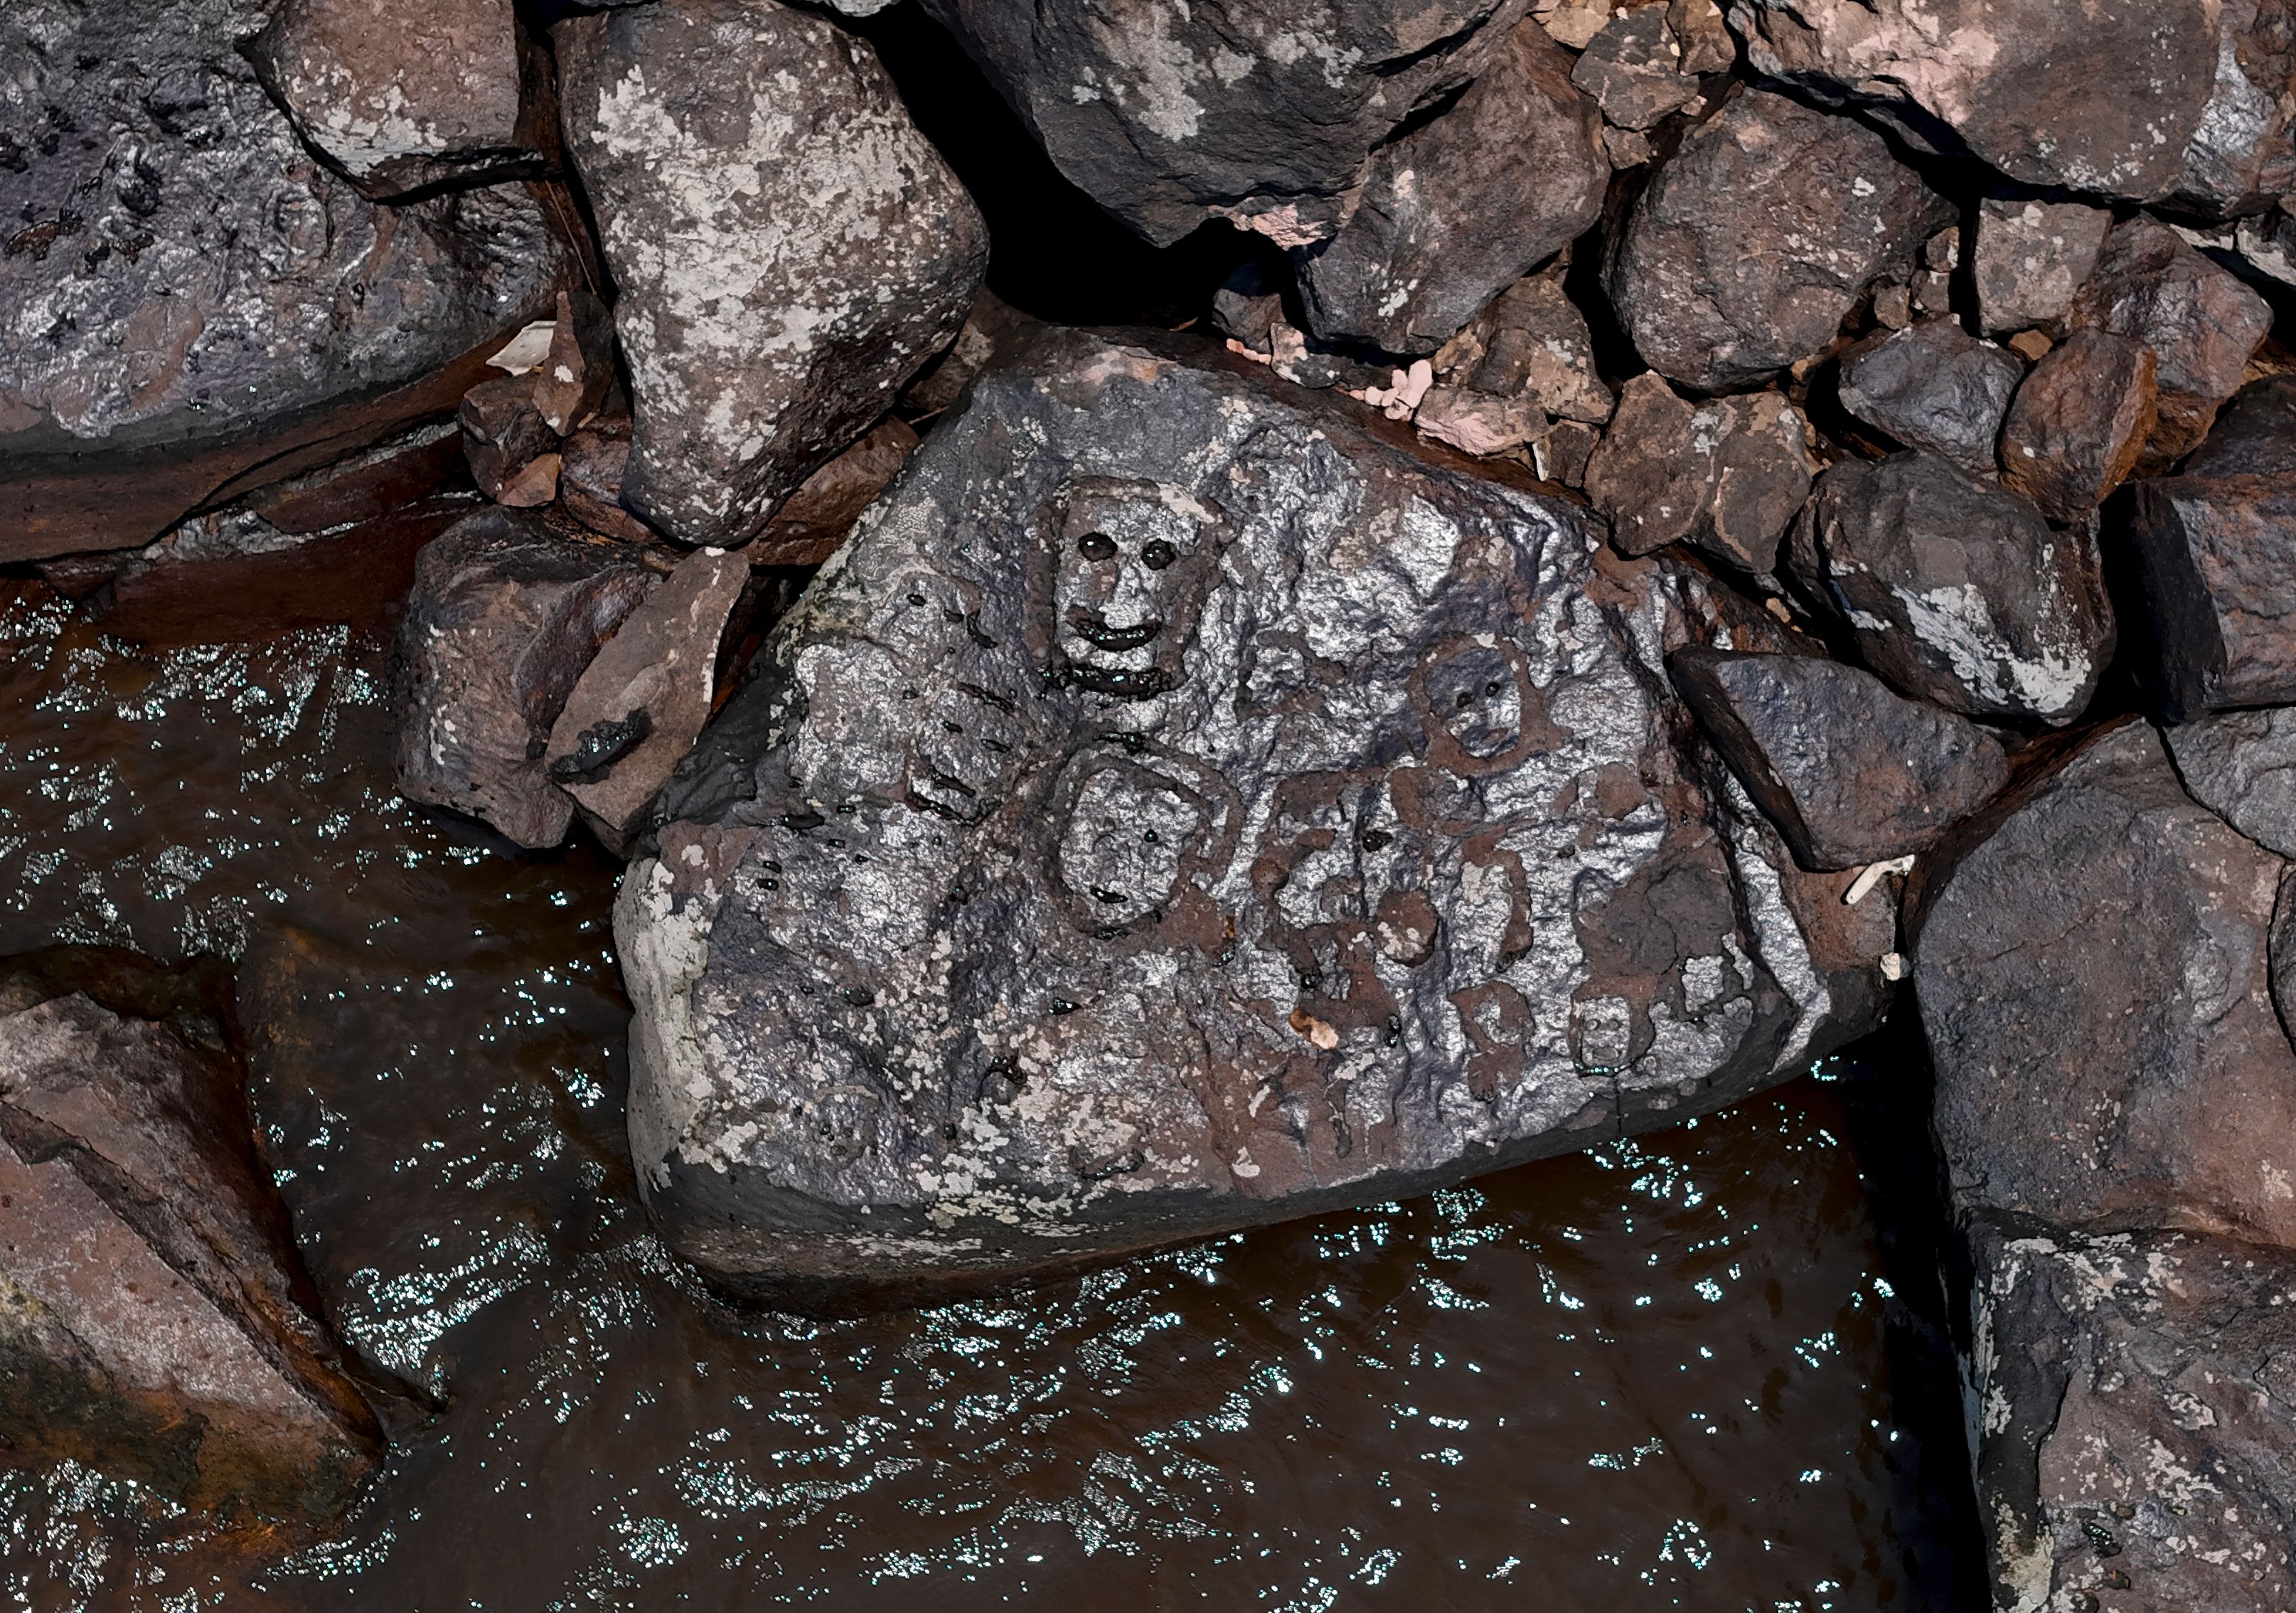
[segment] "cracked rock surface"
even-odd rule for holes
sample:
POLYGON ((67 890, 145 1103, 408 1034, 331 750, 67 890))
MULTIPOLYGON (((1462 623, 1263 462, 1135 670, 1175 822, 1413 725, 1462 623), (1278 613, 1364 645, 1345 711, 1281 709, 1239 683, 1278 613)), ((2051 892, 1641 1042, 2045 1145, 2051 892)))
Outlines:
POLYGON ((1888 917, 1841 907, 1841 880, 1795 874, 1781 844, 1690 732, 1663 677, 1663 653, 1693 638, 1775 644, 1776 627, 1690 572, 1608 556, 1574 507, 1506 482, 1437 467, 1350 411, 1291 390, 1242 361, 1199 367, 1167 350, 1073 333, 1042 337, 1014 367, 982 379, 764 647, 759 665, 668 791, 655 850, 626 874, 615 929, 635 1007, 631 1143, 649 1209, 672 1246, 732 1292, 816 1306, 934 1295, 1429 1185, 1722 1105, 1773 1080, 1878 1012, 1888 917))

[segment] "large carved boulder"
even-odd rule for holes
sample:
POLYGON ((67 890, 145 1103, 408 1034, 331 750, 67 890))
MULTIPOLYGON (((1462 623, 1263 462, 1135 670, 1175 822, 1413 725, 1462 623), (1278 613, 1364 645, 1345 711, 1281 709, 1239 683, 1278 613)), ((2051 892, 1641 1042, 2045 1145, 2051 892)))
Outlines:
POLYGON ((629 368, 635 428, 621 489, 622 502, 660 531, 687 543, 735 547, 751 539, 807 477, 885 413, 898 389, 958 334, 987 261, 986 226, 954 172, 914 126, 870 45, 822 19, 769 0, 698 0, 570 18, 555 30, 567 144, 598 219, 602 246, 620 289, 615 324, 629 368))
POLYGON ((1779 630, 1686 572, 1610 555, 1577 508, 1423 449, 1369 415, 1208 350, 1054 332, 976 385, 765 645, 758 665, 667 791, 656 846, 625 875, 615 932, 635 1010, 630 1138, 644 1196, 669 1243, 732 1292, 815 1306, 931 1296, 1442 1182, 1721 1106, 1767 1083, 1879 1011, 1890 904, 1842 905, 1843 877, 1805 876, 1703 746, 1665 681, 1663 654, 1694 636, 1774 648, 1779 630))
POLYGON ((261 25, 260 7, 180 0, 127 0, 99 5, 24 0, 1 9, 0 238, 0 563, 149 542, 194 506, 338 458, 421 416, 449 410, 512 331, 549 311, 569 258, 537 198, 520 186, 485 187, 392 209, 370 202, 308 152, 234 46, 261 25))

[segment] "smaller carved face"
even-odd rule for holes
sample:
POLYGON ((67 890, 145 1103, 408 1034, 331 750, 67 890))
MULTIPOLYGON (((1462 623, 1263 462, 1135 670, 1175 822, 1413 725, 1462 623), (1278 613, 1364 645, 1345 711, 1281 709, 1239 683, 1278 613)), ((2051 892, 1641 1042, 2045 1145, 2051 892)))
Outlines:
POLYGON ((1431 713, 1467 757, 1488 761, 1513 749, 1522 737, 1523 701, 1513 660, 1496 647, 1470 644, 1456 649, 1428 670, 1424 685, 1431 713))
POLYGON ((1092 770, 1081 784, 1057 849, 1059 877, 1084 910, 1104 925, 1128 925, 1150 917, 1168 904, 1179 888, 1183 859, 1193 849, 1207 823, 1202 804, 1170 780, 1144 768, 1114 761, 1092 770))
POLYGON ((1177 679, 1180 653, 1192 635, 1210 571, 1210 518, 1186 499, 1128 485, 1072 493, 1050 539, 1051 646, 1070 678, 1104 693, 1136 695, 1160 693, 1177 679))

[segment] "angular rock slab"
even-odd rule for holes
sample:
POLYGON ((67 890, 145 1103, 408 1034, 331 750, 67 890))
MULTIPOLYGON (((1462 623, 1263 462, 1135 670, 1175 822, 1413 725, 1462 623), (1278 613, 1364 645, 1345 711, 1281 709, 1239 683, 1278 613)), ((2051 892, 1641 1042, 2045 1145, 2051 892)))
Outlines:
POLYGON ((199 0, 127 0, 99 5, 22 0, 0 9, 0 56, 12 76, 0 108, 0 564, 150 541, 195 506, 340 457, 415 419, 450 410, 508 333, 547 311, 570 259, 537 198, 522 186, 486 187, 393 209, 372 204, 309 154, 234 46, 262 24, 254 8, 199 0))
POLYGON ((2086 521, 2135 467, 2158 425, 2158 364, 2153 350, 2140 342, 2096 330, 2080 330, 2045 355, 2020 386, 2002 431, 1999 457, 2005 486, 2032 502, 2051 520, 2068 524, 2086 521))
POLYGON ((2296 1309, 2296 1258, 2250 1244, 2194 1235, 2150 1233, 2087 1239, 1981 1223, 1971 1235, 1974 1270, 1972 1389, 1977 1433, 1976 1476, 1998 1608, 2137 1608, 2264 1613, 2296 1603, 2296 1365, 2289 1348, 2289 1317, 2296 1309))
POLYGON ((1494 296, 1588 229, 1600 215, 1611 173, 1600 144, 1602 117, 1571 85, 1570 59, 1534 21, 1523 21, 1482 76, 1445 113, 1378 152, 1354 213, 1330 241, 1297 254, 1301 301, 1312 332, 1328 341, 1359 341, 1406 357, 1431 353, 1463 328, 1494 296))
POLYGON ((2296 374, 2264 378, 2243 388, 2216 416, 2206 440, 2184 464, 2183 473, 2189 476, 2252 474, 2285 476, 2296 473, 2296 374))
POLYGON ((1935 1127, 1958 1204, 1971 1211, 2029 1216, 2070 1227, 2183 1226, 2287 1245, 2296 1238, 2296 1058, 2270 998, 2267 931, 2285 865, 2185 794, 2152 727, 2132 720, 2086 740, 2061 769, 2020 795, 1987 836, 1931 872, 1913 944, 1915 990, 1937 1073, 1935 1127))
POLYGON ((339 1509, 378 1464, 382 1442, 373 1414, 347 1376, 290 1240, 285 1216, 255 1153, 235 1064, 189 984, 125 955, 63 948, 0 962, 0 1436, 18 1455, 73 1459, 144 1483, 177 1502, 214 1510, 228 1521, 318 1519, 339 1509), (78 976, 108 996, 119 986, 154 1017, 125 1015, 70 987, 78 976))
POLYGON ((1639 555, 1682 539, 1738 568, 1759 575, 1774 569, 1781 537, 1804 506, 1812 481, 1805 418, 1786 399, 1772 391, 1692 402, 1679 397, 1660 375, 1648 373, 1626 383, 1613 420, 1586 466, 1586 489, 1595 507, 1612 525, 1612 541, 1623 554, 1639 555))
POLYGON ((888 409, 898 390, 957 335, 987 263, 987 226, 954 173, 914 125, 871 47, 826 21, 769 0, 698 0, 572 18, 555 29, 566 142, 598 218, 603 251, 619 286, 615 324, 629 368, 635 429, 621 498, 646 523, 681 542, 738 547, 807 477, 888 409))
POLYGON ((2151 674, 2163 714, 2178 721, 2210 710, 2296 703, 2296 496, 2284 475, 2236 474, 2141 481, 2133 485, 2128 517, 2130 555, 2150 623, 2151 674))
POLYGON ((1127 226, 1157 245, 1169 245, 1213 218, 1230 218, 1290 247, 1327 239, 1346 216, 1368 155, 1409 119, 1475 80, 1500 57, 1526 0, 1335 0, 1306 12, 1292 0, 1236 0, 1219 7, 1102 5, 1095 0, 1056 0, 1020 7, 1003 0, 924 0, 924 11, 948 29, 1037 137, 1062 175, 1127 226))
POLYGON ((1767 92, 1749 90, 1687 136, 1635 205, 1604 283, 1622 325, 1646 363, 1672 380, 1705 391, 1759 382, 1825 348, 1864 292, 1948 217, 1941 202, 1892 153, 1882 136, 1851 119, 1828 115, 1767 92))
POLYGON ((1935 452, 1973 473, 1991 471, 2003 420, 2025 372, 2017 358, 2005 350, 1973 339, 1948 318, 1923 321, 1871 343, 1863 343, 1842 359, 1839 391, 1843 408, 1906 447, 1935 452))
POLYGON ((1999 790, 2009 778, 2006 756, 1997 740, 1962 717, 1899 696, 1864 670, 1813 656, 1733 653, 1691 646, 1669 656, 1668 670, 1710 738, 1807 868, 1845 869, 1916 853, 1999 790))
POLYGON ((1694 579, 1606 555, 1571 506, 1432 464, 1364 416, 1214 352, 1066 333, 1040 338, 1016 367, 982 377, 781 625, 664 800, 657 852, 625 875, 615 933, 634 1007, 631 1146, 647 1206, 669 1244, 732 1293, 815 1307, 938 1297, 1210 1233, 1419 1189, 1732 1101, 1878 1012, 1887 934, 1843 929, 1838 883, 1807 881, 1702 749, 1685 755, 1659 657, 1717 609, 1694 579))
POLYGON ((1972 276, 1981 325, 1988 333, 1998 335, 2046 324, 2061 317, 2092 272, 2113 219, 2110 210, 2081 203, 1987 198, 1980 204, 1975 235, 1972 276))
POLYGON ((2163 734, 2177 769, 2189 793, 2253 841, 2283 857, 2296 857, 2296 707, 2219 712, 2167 728, 2163 734))

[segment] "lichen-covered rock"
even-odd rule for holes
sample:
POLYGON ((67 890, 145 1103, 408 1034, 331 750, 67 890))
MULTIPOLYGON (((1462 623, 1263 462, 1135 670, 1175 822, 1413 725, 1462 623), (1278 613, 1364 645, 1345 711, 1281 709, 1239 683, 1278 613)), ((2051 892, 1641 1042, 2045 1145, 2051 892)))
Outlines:
POLYGON ((1525 21, 1455 106, 1376 153, 1355 210, 1330 240, 1296 252, 1300 297, 1311 330, 1324 340, 1362 342, 1406 357, 1432 352, 1464 326, 1496 294, 1588 229, 1599 215, 1610 177, 1595 108, 1571 86, 1570 60, 1534 22, 1525 21))
POLYGON ((2083 741, 2055 774, 2026 786, 1997 826, 1931 872, 1913 943, 1915 992, 1936 1070, 1935 1127, 1957 1202, 1966 1211, 2037 1217, 2063 1227, 2185 1226, 2285 1244, 2296 1239, 2296 1058, 2270 994, 2268 927, 2286 865, 2185 794, 2152 727, 2130 720, 2083 741))
POLYGON ((388 201, 429 187, 544 170, 554 142, 547 82, 521 37, 511 0, 420 0, 419 4, 378 4, 373 0, 285 0, 248 53, 258 73, 301 136, 365 195, 388 201))
POLYGON ((521 846, 538 848, 560 844, 570 827, 575 803, 548 776, 544 761, 552 730, 579 677, 625 617, 644 599, 659 580, 627 545, 562 534, 534 516, 490 507, 468 517, 422 549, 398 643, 397 698, 401 726, 396 756, 396 786, 406 798, 483 819, 521 846))
POLYGON ((2093 271, 2113 218, 2108 210, 2079 202, 1988 198, 1980 202, 1974 241, 1972 277, 1980 323, 1988 333, 2002 334, 2047 324, 2060 318, 2093 271))
POLYGON ((2176 186, 2216 86, 2220 6, 2211 0, 1730 0, 1729 10, 1755 71, 1833 102, 1850 101, 1892 119, 1916 139, 1960 144, 2002 172, 2023 182, 2135 201, 2158 200, 2176 186))
POLYGON ((1973 1349, 1968 1364, 1978 1489, 1998 1608, 2022 1609, 2142 1608, 2169 1613, 2274 1613, 2296 1601, 2296 1370, 2292 1370, 2288 1325, 2296 1307, 2296 1257, 2251 1244, 2188 1234, 2147 1232, 2089 1238, 1987 1222, 1972 1230, 1973 1349))
POLYGON ((1368 155, 1408 120, 1476 79, 1496 60, 1527 7, 1524 0, 1337 0, 1304 11, 1292 0, 1232 0, 1218 8, 1158 3, 1105 7, 1094 0, 1051 0, 1019 6, 1004 0, 922 0, 926 12, 952 32, 1070 180, 1129 227, 1158 245, 1169 245, 1212 218, 1226 217, 1291 247, 1328 238, 1346 215, 1368 155))
POLYGON ((1998 451, 2004 482, 2057 523, 2070 523, 2086 521, 2134 468, 2157 426, 2157 358, 2150 346, 2098 330, 2080 330, 2045 355, 2020 386, 2004 425, 1998 451))
POLYGON ((347 1375, 290 1239, 286 1218, 256 1152, 237 1068, 202 982, 105 949, 58 948, 0 962, 0 1439, 15 1456, 78 1461, 240 1524, 270 1518, 308 1525, 340 1509, 378 1463, 382 1442, 374 1416, 347 1375))
POLYGON ((390 209, 370 202, 309 154, 234 47, 263 22, 258 8, 226 0, 18 0, 0 10, 0 563, 149 542, 195 507, 340 457, 422 417, 450 410, 508 333, 548 311, 569 258, 538 201, 522 186, 490 186, 390 209))
POLYGON ((2171 721, 2227 707, 2296 704, 2296 504, 2286 477, 2274 474, 2234 474, 2142 481, 2133 484, 2128 517, 2128 551, 2149 623, 2150 671, 2161 711, 2171 721))
POLYGON ((1693 646, 1669 657, 1669 673, 1709 737, 1806 868, 1823 870, 1854 868, 1916 853, 1998 791, 2009 778, 2006 756, 1997 740, 1962 717, 1898 695, 1869 672, 1814 655, 1732 653, 1693 646))
POLYGON ((1611 424, 1586 465, 1585 483, 1589 498, 1611 524, 1612 540, 1623 554, 1641 555, 1674 541, 1685 541, 1745 572, 1761 575, 1774 570, 1780 539, 1809 494, 1812 473, 1804 418, 1790 402, 1774 391, 1693 402, 1680 398, 1660 375, 1646 374, 1627 383, 1611 424))
POLYGON ((1789 547, 1794 574, 1815 602, 1840 617, 1868 667, 1906 693, 1974 718, 2064 725, 2085 710, 2112 656, 2116 637, 2095 534, 2087 530, 2053 531, 2024 499, 1978 481, 1932 454, 1905 453, 1877 462, 1843 461, 1820 475, 1789 547))
POLYGON ((2005 350, 1971 337, 1951 319, 1929 319, 1860 347, 1843 358, 1838 395, 1844 409, 1906 448, 1929 449, 1970 472, 1991 471, 2003 420, 2025 371, 2017 358, 2005 350))
POLYGON ((1761 381, 1826 347, 1863 292, 1948 217, 1942 202, 1891 154, 1884 137, 1852 119, 1828 115, 1767 92, 1747 91, 1688 135, 1634 206, 1604 283, 1623 326, 1647 364, 1671 379, 1702 390, 1761 381))
POLYGON ((800 481, 886 411, 898 389, 957 334, 987 262, 986 226, 947 164, 915 128, 869 45, 817 17, 768 0, 696 0, 572 18, 554 29, 567 144, 598 219, 603 250, 619 286, 615 321, 629 373, 635 425, 621 498, 652 526, 681 541, 733 547, 748 541, 800 481))
POLYGON ((733 1292, 809 1304, 932 1296, 1451 1180, 1731 1101, 1878 1012, 1889 918, 1842 907, 1840 880, 1805 876, 1700 746, 1666 688, 1660 657, 1693 636, 1733 640, 1725 604, 1694 576, 1607 556, 1572 506, 1430 462, 1345 406, 1286 388, 1257 366, 1071 333, 1044 336, 1016 367, 984 377, 766 644, 758 663, 665 795, 656 849, 626 874, 615 927, 635 1009, 630 1138, 644 1196, 668 1242, 733 1292))
POLYGON ((2251 839, 2282 856, 2296 857, 2296 706, 2218 712, 2167 728, 2164 735, 2176 767, 2188 793, 2251 839))

